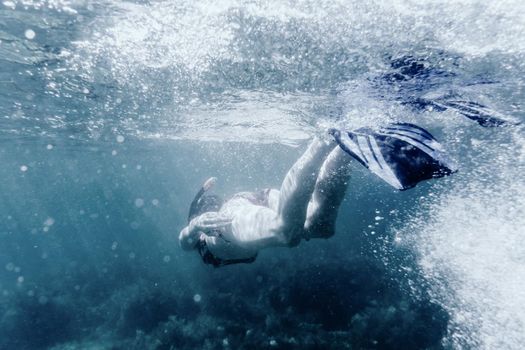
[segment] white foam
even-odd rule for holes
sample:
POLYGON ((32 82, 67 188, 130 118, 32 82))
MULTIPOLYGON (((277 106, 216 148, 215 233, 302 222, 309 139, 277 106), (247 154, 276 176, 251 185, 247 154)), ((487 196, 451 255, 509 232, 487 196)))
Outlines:
POLYGON ((479 155, 479 161, 455 185, 430 204, 427 208, 402 231, 401 238, 411 240, 421 256, 419 263, 431 284, 433 296, 452 316, 449 328, 451 335, 447 341, 457 348, 472 347, 484 349, 521 349, 525 339, 525 245, 521 244, 525 236, 525 182, 522 175, 525 165, 522 159, 524 139, 517 131, 513 136, 511 146, 501 147, 500 141, 487 140, 483 141, 485 152, 479 155))
POLYGON ((105 14, 93 23, 85 36, 75 43, 76 48, 68 58, 72 69, 80 71, 83 76, 97 77, 97 69, 101 69, 125 89, 137 107, 141 104, 141 96, 167 95, 163 106, 152 105, 145 116, 120 119, 120 130, 142 138, 172 139, 231 140, 233 134, 240 136, 236 141, 297 143, 313 134, 312 120, 320 124, 329 117, 327 108, 312 111, 311 107, 316 101, 331 107, 338 101, 322 100, 320 96, 331 96, 328 90, 337 88, 344 118, 339 120, 342 127, 373 126, 398 117, 402 113, 410 121, 411 116, 394 103, 384 103, 380 98, 370 97, 366 79, 359 80, 360 74, 385 70, 385 56, 421 52, 434 48, 475 57, 492 54, 525 55, 525 43, 521 35, 525 30, 525 5, 516 0, 487 3, 480 0, 464 0, 458 1, 430 0, 423 3, 414 0, 376 1, 279 1, 256 2, 239 0, 193 2, 186 0, 148 3, 113 2, 105 14), (252 78, 259 68, 265 74, 274 74, 284 94, 277 101, 264 87, 237 91, 221 91, 218 102, 206 99, 209 86, 221 89, 252 78), (298 99, 295 90, 297 81, 314 81, 320 76, 333 74, 339 69, 357 79, 344 86, 327 86, 325 91, 302 91, 298 99), (253 123, 255 114, 263 126, 253 123), (340 62, 337 53, 344 53, 340 62), (310 98, 311 106, 305 104, 310 98))

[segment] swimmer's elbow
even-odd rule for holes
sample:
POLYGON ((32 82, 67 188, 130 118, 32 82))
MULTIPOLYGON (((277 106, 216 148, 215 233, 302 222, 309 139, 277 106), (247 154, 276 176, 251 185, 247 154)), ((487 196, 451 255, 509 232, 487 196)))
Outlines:
POLYGON ((188 251, 194 249, 196 242, 194 242, 194 238, 192 237, 191 236, 187 226, 180 232, 179 237, 179 245, 183 250, 187 250, 188 251))
POLYGON ((179 240, 179 246, 183 249, 181 250, 189 251, 194 249, 195 245, 190 242, 189 242, 186 240, 179 240))

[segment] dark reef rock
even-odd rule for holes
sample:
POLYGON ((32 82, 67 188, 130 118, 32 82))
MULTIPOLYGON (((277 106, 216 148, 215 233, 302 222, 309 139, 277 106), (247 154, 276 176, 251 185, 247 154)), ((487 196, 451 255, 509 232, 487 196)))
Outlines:
POLYGON ((14 300, 14 308, 6 311, 0 321, 0 349, 44 349, 55 344, 72 339, 75 335, 72 328, 71 323, 75 317, 74 309, 70 308, 69 306, 51 299, 20 296, 14 300))

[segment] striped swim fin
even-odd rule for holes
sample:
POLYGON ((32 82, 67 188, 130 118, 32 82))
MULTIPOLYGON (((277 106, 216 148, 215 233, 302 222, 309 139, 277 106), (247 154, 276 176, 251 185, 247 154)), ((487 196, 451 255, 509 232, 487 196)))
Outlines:
POLYGON ((443 99, 441 100, 429 100, 430 104, 443 110, 446 109, 450 109, 470 119, 475 121, 480 125, 484 127, 495 127, 517 125, 521 124, 500 118, 498 113, 483 105, 475 102, 460 100, 443 99))
POLYGON ((433 178, 437 178, 452 174, 457 171, 455 164, 451 161, 441 145, 429 132, 415 125, 407 123, 393 123, 378 129, 362 128, 350 132, 334 130, 331 133, 342 149, 390 185, 399 190, 405 190, 413 187, 421 181, 433 178))

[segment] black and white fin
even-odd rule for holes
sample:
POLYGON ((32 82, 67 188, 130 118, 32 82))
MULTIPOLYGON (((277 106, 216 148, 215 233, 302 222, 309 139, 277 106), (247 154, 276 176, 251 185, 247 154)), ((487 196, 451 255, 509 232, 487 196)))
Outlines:
POLYGON ((437 178, 449 175, 457 171, 456 165, 449 158, 442 146, 429 132, 415 125, 407 123, 394 123, 377 129, 363 128, 348 132, 334 130, 330 131, 342 149, 390 185, 399 190, 405 190, 413 187, 421 181, 433 178, 437 178))
POLYGON ((474 102, 457 99, 445 99, 441 100, 432 100, 428 103, 442 110, 447 109, 452 110, 470 119, 475 121, 480 125, 484 127, 496 127, 517 125, 521 124, 506 120, 500 117, 499 113, 484 105, 474 102))

